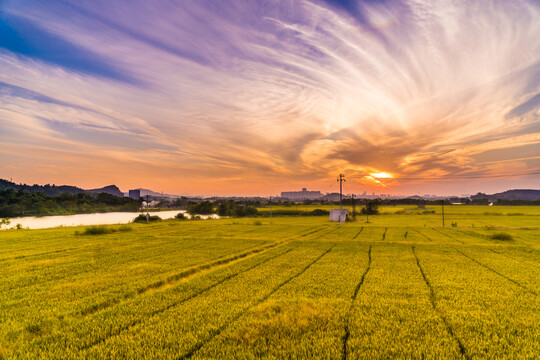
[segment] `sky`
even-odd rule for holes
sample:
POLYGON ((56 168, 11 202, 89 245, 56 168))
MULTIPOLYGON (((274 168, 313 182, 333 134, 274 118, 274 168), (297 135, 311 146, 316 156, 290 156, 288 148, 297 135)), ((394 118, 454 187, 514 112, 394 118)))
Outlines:
POLYGON ((116 183, 123 191, 141 187, 174 194, 209 195, 272 195, 305 187, 325 193, 338 191, 337 175, 346 174, 345 193, 424 194, 454 195, 497 192, 515 188, 540 189, 540 0, 266 0, 152 0, 0 0, 0 178, 31 184, 68 184, 90 189, 116 183))

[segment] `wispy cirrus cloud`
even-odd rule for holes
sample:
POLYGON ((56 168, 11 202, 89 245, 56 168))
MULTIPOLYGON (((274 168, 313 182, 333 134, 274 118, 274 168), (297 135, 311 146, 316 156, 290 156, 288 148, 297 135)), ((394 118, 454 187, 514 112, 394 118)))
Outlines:
MULTIPOLYGON (((357 183, 350 183, 357 189, 386 185, 397 191, 416 191, 426 178, 505 174, 511 157, 523 172, 539 170, 540 160, 526 147, 539 144, 540 42, 540 8, 536 2, 524 1, 277 1, 272 4, 246 0, 223 2, 199 1, 34 1, 3 1, 0 27, 10 39, 0 41, 0 124, 2 149, 5 176, 28 178, 31 173, 23 168, 41 165, 48 151, 57 161, 46 160, 55 182, 70 182, 74 172, 81 172, 89 187, 112 181, 124 187, 156 185, 167 191, 200 193, 273 192, 290 182, 319 185, 331 182, 338 171, 345 171, 357 183), (63 169, 64 159, 76 159, 78 153, 89 165, 77 169, 75 160, 63 169), (391 172, 398 180, 374 179, 370 173, 391 172), (505 149, 499 163, 496 152, 505 149)), ((521 182, 532 186, 538 175, 533 174, 521 182)))

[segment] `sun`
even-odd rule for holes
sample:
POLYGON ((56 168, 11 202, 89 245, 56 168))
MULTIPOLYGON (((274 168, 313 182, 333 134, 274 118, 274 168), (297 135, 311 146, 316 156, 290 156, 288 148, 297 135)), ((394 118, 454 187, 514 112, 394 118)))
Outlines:
POLYGON ((370 176, 374 177, 372 178, 383 179, 390 179, 395 177, 391 174, 386 172, 377 172, 375 173, 370 173, 370 176))

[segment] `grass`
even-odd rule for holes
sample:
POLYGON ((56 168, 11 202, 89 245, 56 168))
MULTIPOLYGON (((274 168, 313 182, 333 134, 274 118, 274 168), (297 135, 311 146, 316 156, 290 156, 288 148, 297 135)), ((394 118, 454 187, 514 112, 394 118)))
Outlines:
POLYGON ((540 266, 540 213, 522 208, 501 212, 525 214, 508 216, 484 215, 485 208, 447 214, 447 227, 442 228, 440 214, 401 213, 370 216, 370 224, 362 217, 341 227, 324 217, 282 217, 259 219, 224 219, 209 221, 183 221, 169 220, 151 223, 96 227, 100 236, 75 236, 95 227, 0 231, 0 246, 0 357, 5 359, 36 358, 94 359, 111 358, 393 358, 535 358, 540 352, 540 309, 538 305, 540 266), (510 236, 513 241, 493 238, 501 233, 510 236))

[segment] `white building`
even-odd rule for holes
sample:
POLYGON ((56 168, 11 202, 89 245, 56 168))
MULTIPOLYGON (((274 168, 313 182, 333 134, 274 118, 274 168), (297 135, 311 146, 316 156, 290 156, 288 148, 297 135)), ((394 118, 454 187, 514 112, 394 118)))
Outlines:
POLYGON ((286 198, 290 200, 296 201, 297 200, 314 200, 319 199, 322 197, 322 193, 319 191, 307 191, 307 188, 302 188, 302 191, 282 192, 281 195, 282 198, 286 198))
POLYGON ((346 221, 349 215, 349 210, 347 209, 341 209, 343 210, 337 209, 331 209, 330 212, 330 221, 338 222, 342 221, 342 222, 346 221))

